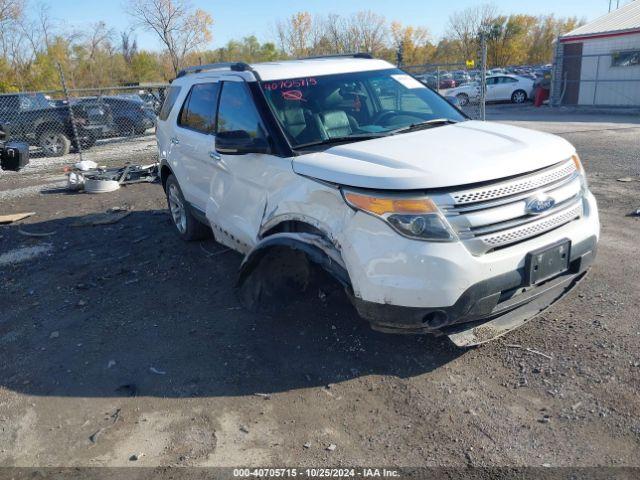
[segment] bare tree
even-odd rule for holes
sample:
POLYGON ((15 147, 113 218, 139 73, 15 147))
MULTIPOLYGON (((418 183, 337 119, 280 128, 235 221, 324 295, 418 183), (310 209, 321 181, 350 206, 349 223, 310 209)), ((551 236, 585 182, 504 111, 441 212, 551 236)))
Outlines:
POLYGON ((490 4, 485 4, 479 6, 471 7, 453 14, 449 17, 449 29, 451 33, 450 37, 458 42, 464 59, 472 59, 477 57, 478 41, 478 36, 481 29, 489 26, 497 14, 497 10, 495 6, 490 4))
POLYGON ((129 30, 130 31, 122 31, 120 34, 120 51, 126 63, 130 65, 134 57, 138 50, 137 41, 133 35, 133 31, 129 30))
POLYGON ((210 15, 202 10, 193 8, 187 0, 129 0, 127 5, 128 13, 144 28, 155 33, 165 47, 169 56, 175 73, 179 71, 187 54, 203 47, 211 40, 211 28, 213 21, 210 15))
POLYGON ((278 21, 276 25, 277 34, 282 50, 296 57, 300 57, 308 55, 313 50, 312 34, 314 31, 314 24, 312 16, 307 12, 299 12, 292 15, 283 21, 278 21))
POLYGON ((351 51, 361 51, 375 54, 384 48, 388 32, 385 18, 371 11, 361 11, 352 15, 347 21, 348 26, 347 31, 351 32, 352 42, 351 51))
POLYGON ((276 32, 282 51, 297 57, 313 54, 325 54, 363 51, 375 53, 384 48, 388 30, 385 18, 370 11, 361 11, 347 17, 332 13, 325 16, 315 15, 313 16, 306 12, 299 12, 276 24, 276 32))
POLYGON ((8 20, 14 20, 20 17, 24 9, 25 5, 25 0, 0 0, 0 23, 4 22, 8 20))
POLYGON ((89 59, 93 60, 98 52, 102 49, 109 50, 111 47, 111 43, 114 33, 113 29, 108 28, 105 22, 100 21, 92 25, 90 31, 87 36, 87 44, 89 52, 89 59))

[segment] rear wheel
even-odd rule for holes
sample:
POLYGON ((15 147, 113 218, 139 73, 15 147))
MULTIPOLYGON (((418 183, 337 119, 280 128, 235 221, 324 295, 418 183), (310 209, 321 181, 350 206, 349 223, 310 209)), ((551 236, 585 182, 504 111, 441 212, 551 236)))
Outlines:
POLYGON ((527 99, 527 95, 525 91, 521 90, 517 90, 515 91, 514 91, 511 97, 511 101, 516 104, 520 104, 524 103, 527 99))
POLYGON ((39 137, 39 144, 46 156, 60 157, 69 153, 71 145, 71 141, 64 133, 53 130, 44 130, 39 137))
POLYGON ((464 106, 468 105, 469 101, 469 98, 467 94, 463 93, 459 93, 456 97, 458 99, 460 106, 464 106))
POLYGON ((126 137, 136 136, 136 130, 135 126, 132 122, 127 119, 121 119, 117 121, 118 127, 118 132, 119 136, 126 137))
POLYGON ((174 175, 169 175, 166 182, 165 188, 170 216, 181 238, 186 241, 198 240, 211 236, 211 230, 205 225, 199 222, 192 214, 189 206, 184 197, 177 181, 174 175))

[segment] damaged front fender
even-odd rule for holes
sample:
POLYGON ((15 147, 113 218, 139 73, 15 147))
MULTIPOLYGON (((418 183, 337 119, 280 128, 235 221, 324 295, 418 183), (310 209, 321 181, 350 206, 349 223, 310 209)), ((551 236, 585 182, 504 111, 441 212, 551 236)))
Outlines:
POLYGON ((258 267, 264 258, 275 250, 287 249, 304 254, 307 260, 320 267, 346 288, 351 289, 351 284, 349 276, 340 254, 334 245, 325 238, 317 234, 305 233, 295 233, 285 232, 271 235, 263 239, 250 251, 241 264, 237 285, 241 287, 258 267))

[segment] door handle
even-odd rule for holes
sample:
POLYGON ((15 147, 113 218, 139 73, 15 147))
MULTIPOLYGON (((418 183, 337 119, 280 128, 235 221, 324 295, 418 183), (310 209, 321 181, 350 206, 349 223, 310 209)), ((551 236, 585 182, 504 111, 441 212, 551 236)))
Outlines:
POLYGON ((217 161, 221 161, 221 156, 218 152, 214 151, 210 151, 209 154, 210 158, 211 158, 217 161))
POLYGON ((170 140, 171 143, 176 145, 180 143, 179 139, 176 137, 172 137, 170 140))

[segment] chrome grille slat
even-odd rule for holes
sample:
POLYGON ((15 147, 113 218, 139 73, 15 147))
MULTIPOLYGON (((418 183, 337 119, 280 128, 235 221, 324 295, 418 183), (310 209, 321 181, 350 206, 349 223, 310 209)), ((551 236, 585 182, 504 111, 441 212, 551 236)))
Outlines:
POLYGON ((583 215, 582 181, 573 161, 569 159, 537 172, 473 189, 441 193, 431 196, 447 218, 465 246, 475 255, 480 255, 545 233, 568 223, 583 215), (536 215, 529 213, 526 207, 528 198, 542 194, 555 199, 556 205, 545 212, 536 215))
POLYGON ((476 238, 486 245, 494 249, 505 245, 514 243, 551 230, 567 223, 581 216, 583 212, 582 202, 579 202, 576 206, 566 209, 537 221, 530 222, 521 226, 510 229, 494 234, 478 237, 476 238))
POLYGON ((575 207, 583 201, 579 198, 576 202, 576 196, 568 201, 559 205, 554 209, 549 211, 544 214, 536 216, 529 216, 519 217, 510 221, 498 223, 483 227, 471 228, 470 231, 476 237, 502 231, 524 225, 537 221, 552 215, 557 214, 558 210, 573 207, 575 207))
MULTIPOLYGON (((452 226, 465 230, 469 229, 474 231, 477 229, 493 225, 505 224, 507 222, 524 217, 533 218, 527 213, 526 206, 526 197, 512 201, 513 202, 495 207, 467 212, 465 214, 449 215, 447 217, 452 226)), ((538 192, 544 192, 554 199, 556 204, 555 209, 560 208, 572 200, 574 200, 581 194, 581 186, 580 182, 578 179, 553 190, 542 189, 538 192)), ((543 215, 552 213, 553 209, 541 214, 543 215)))
MULTIPOLYGON (((532 191, 526 191, 526 192, 512 196, 506 197, 496 200, 494 200, 461 206, 457 206, 443 205, 442 209, 448 214, 460 214, 498 207, 499 206, 526 199, 532 195, 532 191)), ((570 176, 557 180, 544 186, 540 189, 535 191, 538 192, 550 193, 557 189, 561 188, 579 178, 578 172, 574 171, 570 176)))
POLYGON ((498 198, 510 196, 527 191, 534 190, 542 186, 550 184, 567 176, 576 171, 575 164, 570 159, 559 164, 538 172, 507 181, 481 187, 455 192, 450 195, 453 205, 463 205, 490 200, 498 198))

